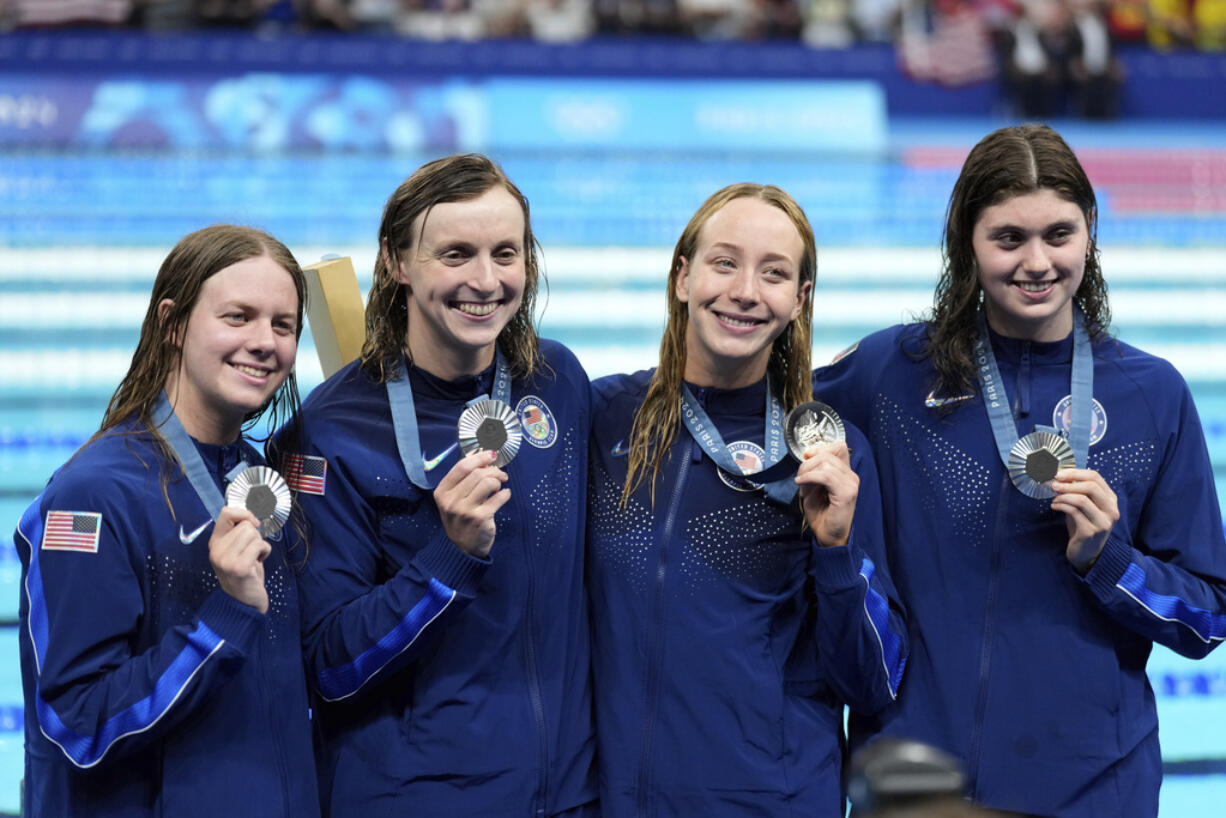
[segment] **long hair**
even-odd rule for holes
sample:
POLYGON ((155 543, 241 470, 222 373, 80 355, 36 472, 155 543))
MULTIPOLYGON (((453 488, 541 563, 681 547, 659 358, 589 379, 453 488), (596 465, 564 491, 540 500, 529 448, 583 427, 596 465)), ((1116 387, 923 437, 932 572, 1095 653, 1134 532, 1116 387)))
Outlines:
POLYGON ((983 138, 969 153, 949 199, 943 237, 942 270, 934 295, 934 307, 927 326, 927 342, 922 354, 930 358, 936 371, 934 394, 954 397, 974 390, 977 378, 972 352, 977 335, 976 316, 982 297, 973 247, 974 228, 983 210, 1012 197, 1048 189, 1080 208, 1090 233, 1084 275, 1074 299, 1084 312, 1087 328, 1094 339, 1106 334, 1111 321, 1106 284, 1101 271, 1097 241, 1097 206, 1093 187, 1072 150, 1057 133, 1045 125, 1027 124, 999 129, 983 138))
POLYGON ((659 363, 632 424, 629 442, 628 471, 621 499, 623 505, 650 472, 651 500, 661 463, 681 423, 681 392, 686 363, 686 337, 688 325, 688 306, 677 297, 676 286, 683 258, 693 260, 703 230, 710 218, 730 201, 740 198, 758 199, 783 211, 795 226, 802 240, 803 248, 797 285, 805 294, 800 312, 773 343, 768 364, 769 379, 786 411, 812 398, 811 363, 812 287, 805 291, 805 284, 816 282, 817 254, 814 233, 803 210, 788 193, 775 186, 739 182, 723 188, 712 195, 700 206, 683 231, 674 249, 666 289, 668 320, 660 346, 659 363))
MULTIPOLYGON (((218 272, 241 261, 266 255, 290 274, 298 297, 296 337, 300 337, 306 296, 305 278, 295 258, 281 242, 264 232, 250 227, 222 224, 207 227, 189 234, 180 240, 166 257, 157 273, 138 343, 127 372, 109 401, 99 432, 103 434, 134 415, 143 425, 152 427, 152 410, 169 377, 179 366, 182 352, 173 339, 181 338, 206 280, 218 272), (159 317, 159 304, 168 299, 174 304, 159 317)), ((258 418, 269 412, 274 427, 288 419, 298 408, 298 391, 293 370, 265 406, 247 416, 247 429, 258 418)))
MULTIPOLYGON (((181 338, 206 280, 223 269, 247 259, 267 256, 291 275, 298 298, 296 336, 300 338, 306 295, 305 278, 299 265, 285 245, 265 232, 249 227, 222 224, 203 228, 182 238, 165 258, 155 278, 149 304, 129 369, 110 399, 100 427, 90 441, 111 432, 130 418, 152 433, 167 465, 177 462, 169 445, 153 425, 153 409, 170 376, 179 366, 182 352, 174 339, 181 338), (174 304, 159 316, 159 306, 167 298, 174 304)), ((276 428, 297 413, 300 398, 293 369, 265 406, 247 415, 244 430, 248 429, 262 416, 269 416, 271 428, 276 428)), ((161 478, 163 496, 169 506, 166 489, 170 474, 164 469, 161 478)))
POLYGON ((492 160, 480 154, 464 154, 441 158, 423 165, 399 186, 387 200, 379 230, 380 250, 377 254, 370 293, 365 313, 366 338, 361 353, 361 366, 380 383, 394 377, 399 368, 402 354, 409 355, 405 342, 409 321, 407 288, 396 277, 399 264, 421 236, 414 236, 413 227, 419 216, 425 217, 436 204, 471 200, 496 187, 501 187, 513 196, 522 208, 524 219, 525 286, 520 307, 499 335, 498 342, 513 373, 520 378, 533 374, 539 365, 539 340, 533 319, 540 268, 540 248, 532 232, 528 200, 492 160))

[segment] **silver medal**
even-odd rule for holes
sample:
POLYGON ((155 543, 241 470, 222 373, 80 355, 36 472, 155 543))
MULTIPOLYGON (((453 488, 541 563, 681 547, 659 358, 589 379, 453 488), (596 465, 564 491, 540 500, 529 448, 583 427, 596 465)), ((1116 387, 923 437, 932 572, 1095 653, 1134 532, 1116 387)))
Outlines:
POLYGON ((495 451, 499 454, 493 465, 500 468, 510 462, 518 452, 522 439, 522 431, 518 417, 512 408, 502 401, 491 399, 486 399, 473 404, 463 411, 457 423, 457 431, 461 448, 466 455, 475 451, 495 451))
POLYGON ((248 509, 260 522, 260 533, 262 537, 269 538, 276 535, 288 519, 292 505, 290 489, 280 474, 273 469, 265 466, 254 466, 244 470, 228 485, 226 492, 226 505, 248 509))
POLYGON ((1075 459, 1073 451, 1063 436, 1045 431, 1035 431, 1021 438, 1011 449, 1009 459, 1009 474, 1015 486, 1023 493, 1035 499, 1049 499, 1055 497, 1056 493, 1049 484, 1059 470, 1075 468, 1075 459))
POLYGON ((805 452, 816 445, 845 440, 845 431, 843 423, 835 411, 827 405, 818 401, 810 401, 796 407, 788 413, 784 423, 784 436, 790 452, 798 460, 803 461, 805 452))

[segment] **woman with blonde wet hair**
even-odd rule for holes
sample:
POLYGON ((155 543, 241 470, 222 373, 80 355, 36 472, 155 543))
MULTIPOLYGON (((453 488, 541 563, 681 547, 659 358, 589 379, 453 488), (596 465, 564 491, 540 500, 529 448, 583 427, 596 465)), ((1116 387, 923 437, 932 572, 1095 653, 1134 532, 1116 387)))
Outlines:
POLYGON ((588 528, 597 726, 605 816, 788 815, 841 816, 842 705, 873 712, 892 700, 905 662, 906 638, 884 560, 875 472, 861 434, 849 426, 846 439, 811 448, 800 465, 783 450, 783 415, 811 399, 809 345, 817 246, 802 209, 778 187, 739 183, 716 192, 698 209, 676 244, 666 290, 668 317, 657 369, 595 381, 588 528))

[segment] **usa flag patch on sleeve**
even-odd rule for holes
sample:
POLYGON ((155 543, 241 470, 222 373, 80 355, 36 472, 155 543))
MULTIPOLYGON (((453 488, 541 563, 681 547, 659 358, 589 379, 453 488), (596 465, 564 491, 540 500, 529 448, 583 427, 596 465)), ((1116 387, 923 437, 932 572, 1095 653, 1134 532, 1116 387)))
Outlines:
POLYGON ((293 491, 323 496, 325 492, 327 462, 325 458, 316 456, 306 456, 295 454, 290 454, 286 456, 285 465, 286 472, 284 476, 286 482, 293 491))
POLYGON ((97 553, 101 527, 101 514, 92 512, 49 511, 47 515, 41 547, 45 550, 59 550, 97 553))

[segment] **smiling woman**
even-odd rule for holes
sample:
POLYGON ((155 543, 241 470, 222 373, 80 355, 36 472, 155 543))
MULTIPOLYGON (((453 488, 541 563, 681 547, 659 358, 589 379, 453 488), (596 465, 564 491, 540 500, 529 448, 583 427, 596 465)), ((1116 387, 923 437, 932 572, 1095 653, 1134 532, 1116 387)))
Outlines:
MULTIPOLYGON (((295 282, 284 266, 267 254, 233 263, 204 281, 194 309, 176 343, 180 351, 179 367, 167 377, 166 390, 176 414, 191 436, 202 442, 221 445, 233 441, 245 419, 263 408, 292 371, 297 345, 300 307, 295 282)), ((169 296, 158 303, 158 316, 163 322, 175 305, 169 296)))
POLYGON ((1169 363, 1114 338, 1096 242, 1097 201, 1088 177, 1069 145, 1046 125, 1008 127, 987 135, 969 153, 949 199, 942 272, 931 320, 878 331, 816 376, 819 393, 842 398, 845 414, 868 431, 883 480, 894 571, 916 633, 908 674, 897 702, 874 716, 851 718, 853 747, 883 735, 919 739, 956 756, 966 769, 969 797, 985 806, 1023 814, 1085 818, 1157 815, 1163 775, 1155 700, 1145 668, 1155 643, 1191 658, 1202 658, 1226 638, 1226 546, 1205 438, 1187 384, 1169 363))
POLYGON ((590 420, 588 379, 569 349, 536 336, 532 312, 540 266, 526 198, 498 167, 483 155, 459 155, 425 164, 400 185, 386 204, 366 319, 367 337, 360 359, 335 373, 310 395, 302 410, 303 453, 327 476, 302 503, 313 532, 312 555, 301 577, 308 672, 322 702, 318 708, 319 766, 325 811, 335 815, 457 814, 491 816, 596 814, 586 601, 582 591, 586 456, 590 420))
POLYGON ((885 567, 876 471, 861 432, 849 427, 844 440, 809 449, 798 466, 783 449, 783 413, 812 399, 809 353, 816 246, 810 223, 794 200, 778 187, 740 183, 713 193, 693 216, 675 246, 666 295, 669 317, 656 370, 601 378, 594 383, 589 549, 602 807, 607 815, 843 816, 841 773, 843 704, 870 714, 892 701, 907 653, 903 620, 885 567), (779 464, 772 480, 756 475, 779 464))
POLYGON ((112 398, 100 431, 61 468, 22 518, 15 538, 23 568, 20 610, 27 761, 23 814, 45 816, 100 814, 202 816, 318 815, 298 630, 297 597, 288 559, 290 537, 261 537, 260 523, 250 511, 222 506, 222 491, 244 468, 264 463, 241 430, 273 404, 296 404, 293 370, 305 288, 301 270, 283 244, 256 229, 221 225, 191 233, 174 247, 157 274, 132 365, 112 398))

